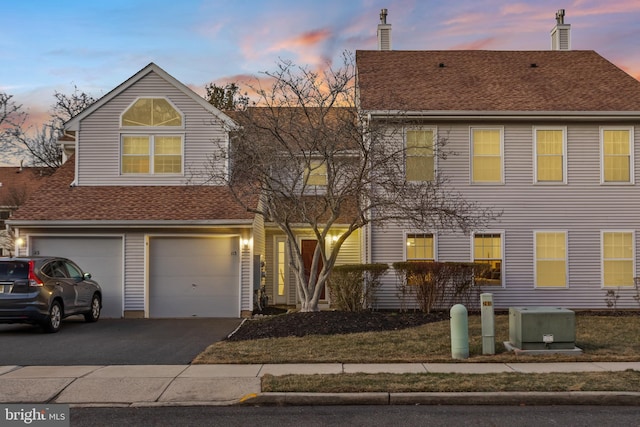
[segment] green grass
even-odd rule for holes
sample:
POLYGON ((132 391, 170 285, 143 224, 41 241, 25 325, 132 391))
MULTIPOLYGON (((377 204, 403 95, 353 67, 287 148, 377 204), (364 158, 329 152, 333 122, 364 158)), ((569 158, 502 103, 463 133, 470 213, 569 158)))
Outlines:
MULTIPOLYGON (((416 362, 452 362, 450 344, 450 328, 448 320, 402 330, 360 333, 341 335, 316 335, 231 342, 223 341, 211 345, 195 359, 193 363, 205 364, 213 363, 371 363, 416 362)), ((640 361, 640 316, 576 316, 576 345, 585 351, 581 356, 556 355, 534 356, 517 356, 504 348, 503 342, 508 340, 508 315, 498 315, 495 319, 496 342, 495 346, 496 354, 483 356, 480 316, 469 316, 470 357, 464 362, 589 361, 640 361)))
MULTIPOLYGON (((451 358, 449 321, 443 321, 403 330, 360 333, 344 335, 313 335, 300 338, 295 337, 234 342, 224 341, 211 345, 195 359, 193 363, 266 363, 378 363, 409 362, 424 363, 443 362, 458 363, 451 358)), ((630 370, 622 372, 554 373, 536 374, 508 373, 484 374, 363 374, 262 376, 262 392, 479 392, 540 391, 619 391, 640 392, 640 372, 630 370)), ((481 325, 479 316, 469 316, 470 358, 461 361, 466 363, 511 362, 632 361, 640 361, 640 316, 576 316, 576 345, 585 351, 581 356, 555 355, 533 356, 517 356, 504 348, 503 342, 508 340, 508 315, 497 315, 495 324, 496 340, 496 355, 482 355, 481 325)))

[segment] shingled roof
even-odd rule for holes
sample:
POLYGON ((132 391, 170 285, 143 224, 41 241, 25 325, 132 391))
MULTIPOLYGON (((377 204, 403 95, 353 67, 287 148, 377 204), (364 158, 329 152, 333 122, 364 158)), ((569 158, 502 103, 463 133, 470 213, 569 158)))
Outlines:
POLYGON ((356 51, 356 58, 361 109, 373 111, 389 110, 408 111, 478 111, 549 112, 553 111, 576 112, 640 112, 640 83, 594 51, 507 51, 451 50, 447 51, 356 51))
POLYGON ((11 218, 12 222, 31 221, 94 221, 98 220, 113 221, 173 221, 184 222, 197 221, 201 222, 227 220, 233 221, 250 220, 255 216, 236 202, 227 187, 213 186, 70 186, 74 178, 74 161, 72 157, 34 193, 25 204, 20 207, 11 218))
POLYGON ((46 168, 34 167, 22 167, 10 166, 8 167, 0 167, 0 206, 9 207, 13 208, 17 205, 22 203, 33 193, 37 190, 40 186, 49 176, 51 171, 46 168))

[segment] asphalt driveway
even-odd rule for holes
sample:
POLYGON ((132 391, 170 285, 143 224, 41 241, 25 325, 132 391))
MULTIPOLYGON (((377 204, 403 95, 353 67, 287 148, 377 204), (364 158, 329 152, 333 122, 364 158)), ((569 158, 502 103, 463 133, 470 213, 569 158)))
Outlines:
POLYGON ((43 334, 40 328, 28 325, 0 325, 0 365, 40 366, 83 365, 131 365, 188 364, 209 345, 224 338, 240 324, 241 319, 217 318, 173 319, 101 319, 96 323, 85 323, 82 317, 71 317, 64 320, 60 332, 53 334, 43 334))

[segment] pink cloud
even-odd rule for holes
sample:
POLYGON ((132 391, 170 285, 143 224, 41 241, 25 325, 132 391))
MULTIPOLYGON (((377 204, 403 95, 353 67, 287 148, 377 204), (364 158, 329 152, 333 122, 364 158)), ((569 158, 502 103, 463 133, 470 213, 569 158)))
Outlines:
POLYGON ((498 39, 493 37, 486 38, 477 40, 473 40, 453 46, 451 49, 456 50, 489 50, 497 48, 499 46, 498 39))
POLYGON ((270 51, 287 50, 298 48, 306 48, 311 46, 315 46, 330 38, 332 33, 329 29, 325 28, 323 29, 314 30, 300 34, 288 39, 283 40, 269 49, 270 51))

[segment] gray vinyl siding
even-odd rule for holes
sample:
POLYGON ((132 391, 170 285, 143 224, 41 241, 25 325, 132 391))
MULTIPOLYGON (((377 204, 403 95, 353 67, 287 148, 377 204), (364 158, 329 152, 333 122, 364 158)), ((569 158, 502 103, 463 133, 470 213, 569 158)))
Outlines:
POLYGON ((125 243, 125 311, 145 311, 145 271, 146 267, 145 256, 145 248, 147 243, 145 234, 140 232, 135 232, 126 234, 125 243))
POLYGON ((82 120, 78 134, 78 148, 77 152, 79 168, 76 185, 183 185, 195 173, 203 171, 203 164, 220 141, 227 142, 227 135, 220 121, 191 98, 155 73, 151 72, 82 120), (120 129, 120 115, 139 97, 166 97, 182 112, 184 119, 184 129, 165 130, 174 134, 184 136, 183 145, 183 175, 144 175, 136 176, 120 174, 120 134, 144 132, 142 128, 133 132, 129 129, 120 129))
MULTIPOLYGON (((622 184, 600 184, 600 127, 611 123, 535 123, 535 126, 567 126, 567 184, 534 183, 533 123, 487 123, 487 127, 501 126, 504 130, 504 184, 471 184, 470 179, 470 160, 469 124, 438 124, 438 131, 448 133, 449 139, 446 150, 454 154, 438 162, 438 170, 449 178, 451 187, 462 194, 465 198, 503 213, 501 217, 480 231, 504 233, 503 274, 504 287, 486 287, 486 291, 494 294, 494 305, 499 308, 523 305, 546 305, 576 308, 606 308, 605 296, 607 289, 602 287, 601 256, 601 231, 621 230, 635 232, 635 258, 637 272, 640 223, 638 213, 640 194, 636 185, 622 184), (534 288, 534 235, 535 231, 561 231, 567 233, 568 287, 560 289, 534 288)), ((383 229, 373 227, 371 233, 371 262, 391 262, 404 260, 404 233, 410 231, 401 225, 391 224, 383 229)), ((437 234, 436 258, 440 261, 472 261, 471 235, 443 230, 429 230, 437 234)), ((397 308, 399 304, 394 272, 385 276, 384 285, 378 296, 379 308, 397 308)), ((635 289, 619 288, 618 308, 640 308, 638 302, 634 300, 635 289)), ((640 126, 634 126, 634 170, 637 179, 639 167, 640 126)))

